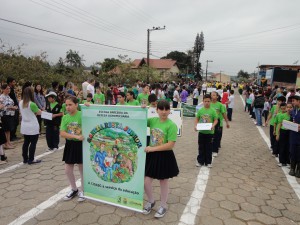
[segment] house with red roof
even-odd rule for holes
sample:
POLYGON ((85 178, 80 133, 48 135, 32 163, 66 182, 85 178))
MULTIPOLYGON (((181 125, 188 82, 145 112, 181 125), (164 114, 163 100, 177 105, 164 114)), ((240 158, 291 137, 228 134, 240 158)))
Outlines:
MULTIPOLYGON (((174 76, 179 74, 179 69, 177 65, 177 61, 176 60, 168 59, 149 59, 149 63, 150 67, 160 71, 161 75, 168 76, 174 76)), ((147 58, 144 58, 140 59, 135 59, 132 63, 132 69, 138 69, 145 65, 147 65, 147 58)))
MULTIPOLYGON (((165 78, 169 78, 173 76, 177 76, 179 73, 179 69, 177 65, 177 61, 176 60, 168 59, 149 59, 149 63, 150 67, 159 71, 161 75, 165 78)), ((144 58, 140 59, 135 59, 131 64, 131 69, 133 70, 137 70, 147 65, 147 58, 144 58)), ((108 72, 111 74, 120 74, 121 72, 120 68, 118 67, 117 67, 112 70, 108 72)))

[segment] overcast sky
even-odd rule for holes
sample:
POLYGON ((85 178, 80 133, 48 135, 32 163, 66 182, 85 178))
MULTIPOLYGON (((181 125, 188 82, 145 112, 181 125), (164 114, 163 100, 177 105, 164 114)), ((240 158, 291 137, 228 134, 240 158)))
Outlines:
POLYGON ((86 66, 101 61, 105 58, 116 58, 120 54, 126 54, 132 59, 146 57, 147 28, 167 26, 165 30, 151 32, 151 48, 152 58, 161 57, 174 50, 185 51, 192 48, 197 34, 203 31, 205 40, 205 50, 201 53, 200 60, 204 70, 206 66, 206 60, 214 60, 208 64, 208 72, 220 72, 235 76, 241 68, 251 73, 256 70, 257 64, 291 64, 300 59, 300 0, 211 0, 207 1, 199 0, 108 0, 0 0, 0 18, 5 19, 83 39, 120 48, 136 51, 132 52, 115 49, 71 39, 35 30, 6 22, 0 20, 0 37, 4 42, 14 46, 24 43, 23 51, 25 55, 36 55, 45 50, 51 62, 56 63, 59 57, 65 57, 67 50, 72 49, 77 51, 84 56, 86 66))

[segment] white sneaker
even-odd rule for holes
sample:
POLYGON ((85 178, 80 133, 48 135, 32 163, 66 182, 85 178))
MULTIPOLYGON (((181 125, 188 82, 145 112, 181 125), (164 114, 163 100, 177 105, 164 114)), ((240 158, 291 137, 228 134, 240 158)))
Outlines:
POLYGON ((196 165, 196 167, 202 167, 204 165, 201 165, 201 164, 197 162, 196 165))
POLYGON ((277 165, 278 167, 282 167, 282 163, 278 163, 277 165))
POLYGON ((208 168, 212 168, 212 164, 208 164, 207 166, 208 168))
POLYGON ((219 154, 215 152, 211 155, 214 157, 217 157, 218 155, 219 154))
POLYGON ((86 199, 84 196, 83 192, 81 191, 79 192, 78 193, 78 197, 77 201, 80 202, 87 200, 86 199))
POLYGON ((161 206, 160 207, 156 213, 155 213, 154 217, 157 218, 161 218, 165 215, 167 210, 161 206))
POLYGON ((53 148, 52 152, 53 151, 57 151, 59 149, 57 148, 53 148))

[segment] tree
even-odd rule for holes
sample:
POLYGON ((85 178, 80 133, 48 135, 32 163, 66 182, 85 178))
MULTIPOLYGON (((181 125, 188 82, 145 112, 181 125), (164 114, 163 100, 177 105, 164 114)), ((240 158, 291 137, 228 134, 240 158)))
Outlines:
POLYGON ((191 66, 191 62, 188 55, 184 52, 174 51, 172 51, 165 56, 160 59, 169 59, 176 60, 177 62, 178 67, 182 72, 186 72, 187 68, 191 66))
POLYGON ((66 54, 65 63, 66 61, 67 66, 75 68, 80 68, 84 66, 83 61, 83 56, 79 56, 79 52, 74 51, 70 49, 66 54))
POLYGON ((249 76, 248 72, 246 72, 242 70, 240 70, 237 75, 238 78, 244 78, 248 79, 249 77, 249 76))
POLYGON ((199 33, 198 33, 195 40, 194 51, 194 56, 195 62, 194 60, 195 74, 195 78, 200 78, 198 79, 202 80, 202 76, 200 74, 201 68, 200 57, 201 53, 204 49, 204 36, 202 30, 199 36, 199 33))
POLYGON ((111 58, 105 58, 103 62, 101 64, 101 68, 102 72, 108 72, 115 68, 117 66, 121 64, 122 63, 119 59, 111 58))

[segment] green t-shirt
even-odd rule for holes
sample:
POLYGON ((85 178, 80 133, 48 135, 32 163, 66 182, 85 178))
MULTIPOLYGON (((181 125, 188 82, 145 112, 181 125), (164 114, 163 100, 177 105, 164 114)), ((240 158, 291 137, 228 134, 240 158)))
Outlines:
POLYGON ((149 118, 147 121, 147 125, 150 129, 150 146, 159 146, 163 144, 167 143, 170 141, 176 141, 177 137, 177 127, 175 123, 169 119, 162 123, 158 117, 152 117, 154 118, 149 118))
MULTIPOLYGON (((223 114, 220 114, 220 127, 223 127, 223 121, 224 119, 223 114)), ((222 106, 224 109, 222 109, 226 111, 224 112, 228 111, 226 109, 226 107, 223 103, 222 106)))
POLYGON ((137 98, 137 100, 141 105, 142 101, 145 101, 146 105, 148 105, 148 99, 149 95, 148 94, 140 93, 137 98))
MULTIPOLYGON (((278 125, 282 123, 284 119, 285 120, 290 121, 290 116, 287 112, 285 113, 278 113, 276 117, 276 124, 278 125)), ((281 126, 281 129, 285 130, 287 129, 283 126, 281 126)))
POLYGON ((94 99, 93 97, 94 103, 95 104, 104 104, 105 102, 105 95, 103 93, 97 94, 98 93, 94 94, 94 99))
MULTIPOLYGON (((218 116, 215 109, 210 107, 211 108, 207 108, 203 107, 204 108, 199 109, 196 116, 199 119, 199 123, 214 123, 214 120, 218 119, 218 116)), ((199 132, 203 134, 214 134, 214 130, 200 130, 199 132)))
MULTIPOLYGON (((89 101, 86 100, 83 100, 82 103, 83 104, 89 101)), ((89 103, 92 104, 94 103, 90 101, 89 103)))
MULTIPOLYGON (((62 118, 60 129, 61 130, 66 132, 70 134, 82 135, 82 130, 81 128, 82 126, 81 111, 76 111, 78 112, 74 115, 73 116, 69 114, 64 115, 62 118)), ((78 141, 80 140, 74 139, 67 139, 69 140, 78 141)))
POLYGON ((136 100, 134 99, 133 101, 129 101, 128 100, 127 105, 135 106, 139 106, 141 104, 136 100))
POLYGON ((30 102, 30 108, 33 113, 37 113, 39 110, 38 105, 37 107, 36 103, 32 102, 30 102))
POLYGON ((59 103, 56 102, 52 102, 54 103, 50 103, 50 106, 51 110, 59 103))
POLYGON ((211 108, 215 109, 219 120, 220 118, 221 120, 221 115, 226 112, 226 108, 224 108, 222 103, 220 102, 212 103, 211 101, 210 106, 211 108))
POLYGON ((119 102, 115 105, 128 105, 125 101, 124 104, 120 104, 119 102))
POLYGON ((62 111, 64 115, 68 114, 68 113, 66 109, 66 104, 64 103, 63 102, 62 107, 61 111, 62 111))
MULTIPOLYGON (((274 107, 273 105, 270 111, 271 117, 270 121, 270 125, 274 126, 275 118, 277 114, 276 113, 276 107, 278 106, 274 105, 274 107)), ((281 113, 281 111, 279 108, 278 113, 281 113)))

